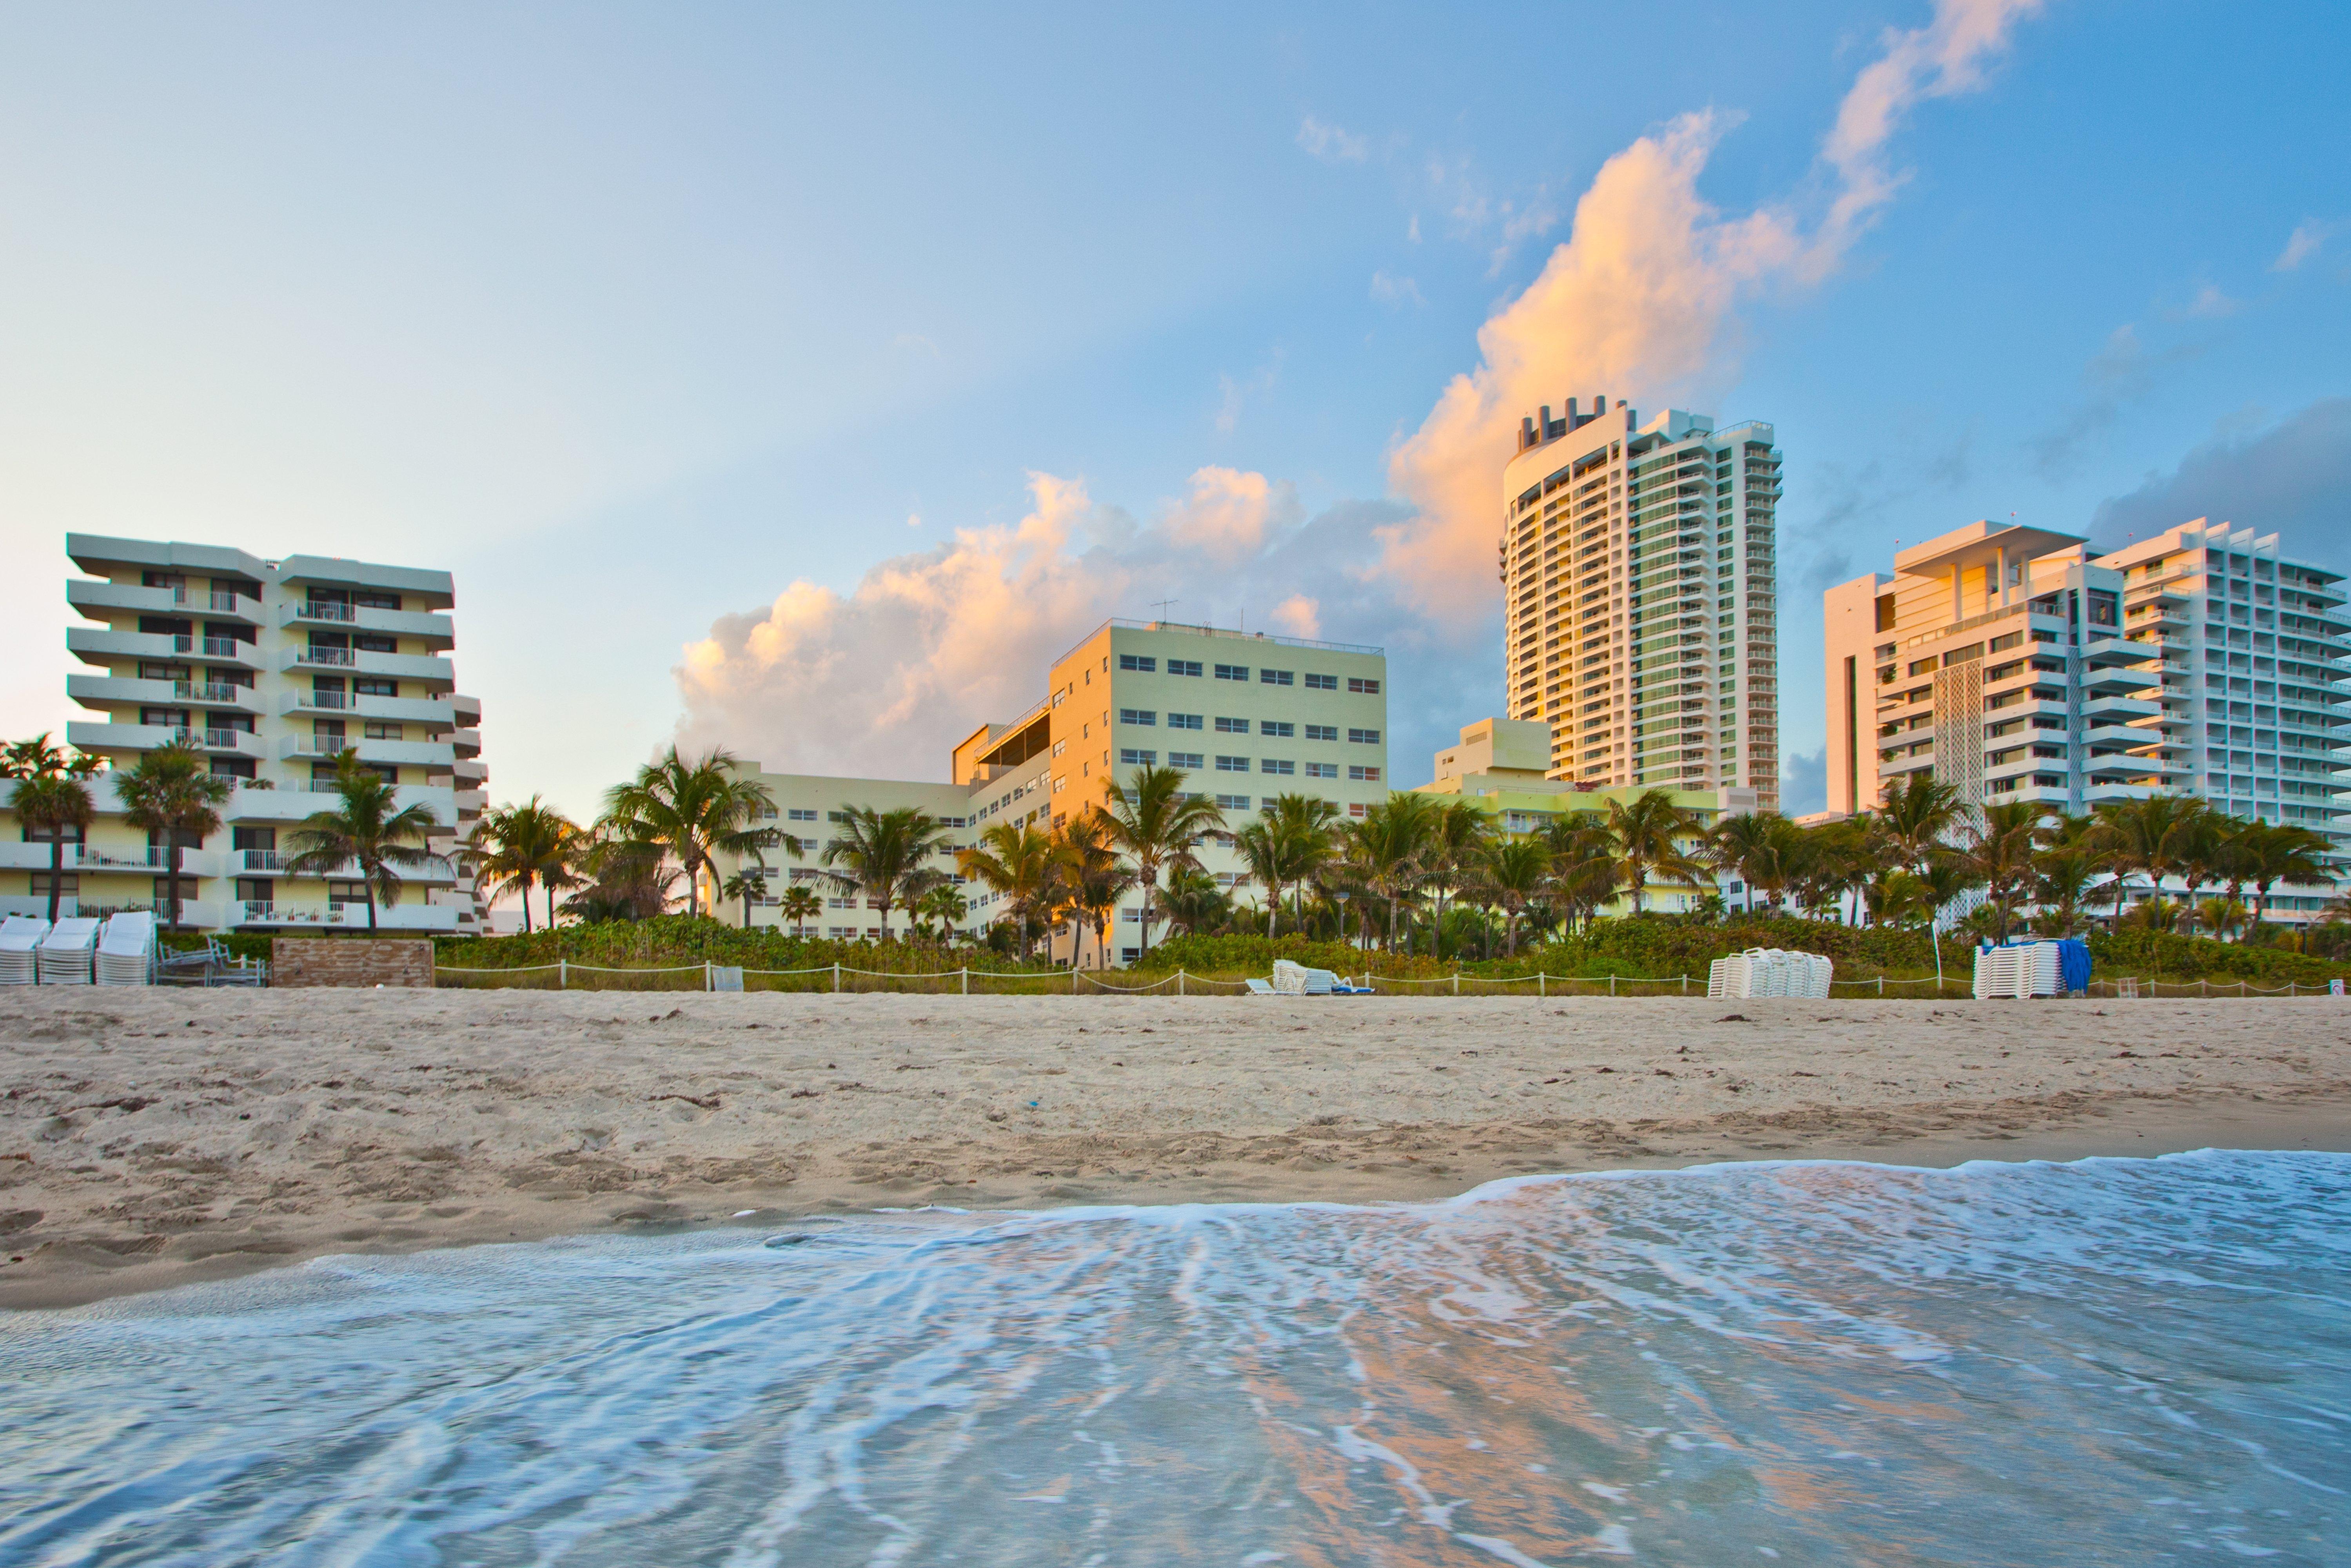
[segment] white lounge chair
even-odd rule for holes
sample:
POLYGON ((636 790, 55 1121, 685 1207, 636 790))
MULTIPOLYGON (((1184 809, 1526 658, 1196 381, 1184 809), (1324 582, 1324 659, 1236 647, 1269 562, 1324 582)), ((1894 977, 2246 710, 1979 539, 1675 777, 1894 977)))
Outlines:
POLYGON ((30 915, 9 915, 0 923, 0 985, 31 985, 37 982, 36 949, 49 932, 49 923, 45 917, 30 915))
POLYGON ((152 984, 156 944, 155 916, 150 912, 131 912, 116 915, 106 921, 99 939, 95 956, 95 983, 106 986, 148 985, 152 984))
POLYGON ((1254 977, 1249 977, 1244 980, 1249 993, 1253 995, 1269 996, 1276 994, 1273 987, 1265 980, 1254 977))
POLYGON ((77 917, 58 920, 37 948, 37 966, 40 984, 46 985, 89 985, 92 979, 92 962, 100 923, 97 917, 77 917))

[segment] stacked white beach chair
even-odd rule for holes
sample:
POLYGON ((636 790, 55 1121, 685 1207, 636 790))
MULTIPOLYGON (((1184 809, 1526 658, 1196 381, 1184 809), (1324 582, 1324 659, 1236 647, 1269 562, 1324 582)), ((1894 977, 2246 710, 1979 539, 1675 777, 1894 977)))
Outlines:
POLYGON ((37 977, 36 952, 39 943, 49 932, 49 923, 45 917, 30 915, 9 915, 0 923, 0 985, 33 985, 37 977))
POLYGON ((1709 969, 1708 997, 1735 998, 1779 997, 1825 999, 1831 993, 1834 970, 1833 961, 1825 956, 1798 951, 1756 948, 1712 961, 1709 969))
POLYGON ((128 912, 110 916, 104 925, 95 953, 95 983, 103 986, 142 986, 152 984, 157 944, 155 916, 150 912, 128 912))
POLYGON ((2061 976, 2061 944, 2052 941, 1980 948, 1976 955, 1972 994, 1979 998, 2005 998, 2022 999, 2035 997, 2062 995, 2064 989, 2061 976))
POLYGON ((38 946, 37 967, 40 985, 89 985, 92 980, 93 957, 101 922, 97 917, 60 918, 38 946))

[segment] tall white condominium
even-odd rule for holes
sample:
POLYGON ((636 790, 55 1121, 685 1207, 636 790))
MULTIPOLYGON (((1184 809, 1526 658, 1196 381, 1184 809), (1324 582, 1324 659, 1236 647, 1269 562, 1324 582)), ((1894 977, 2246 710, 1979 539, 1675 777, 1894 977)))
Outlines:
MULTIPOLYGON (((88 578, 68 581, 67 602, 90 624, 68 628, 67 647, 89 670, 68 677, 68 696, 98 717, 68 725, 67 740, 125 772, 147 751, 178 738, 205 753, 211 772, 234 780, 220 833, 183 848, 183 920, 194 928, 298 931, 313 926, 365 925, 365 893, 353 868, 300 876, 287 870, 288 831, 308 815, 339 804, 329 787, 342 750, 396 786, 398 804, 423 804, 442 827, 429 847, 445 852, 475 824, 486 800, 477 700, 455 692, 451 574, 309 555, 266 560, 229 547, 69 535, 67 553, 88 578)), ((127 825, 109 778, 95 780, 99 821, 68 857, 68 899, 85 914, 128 905, 161 907, 166 851, 159 840, 127 825)), ((378 911, 380 926, 424 933, 486 929, 472 875, 455 862, 408 874, 398 904, 378 911)), ((37 846, 36 884, 46 881, 47 845, 37 846)), ((46 911, 46 884, 29 891, 46 911)))
POLYGON ((1749 423, 1717 433, 1709 418, 1669 410, 1643 426, 1627 404, 1598 397, 1585 413, 1570 398, 1557 419, 1548 404, 1522 421, 1518 453, 1506 467, 1499 573, 1504 586, 1507 716, 1552 725, 1552 776, 1604 786, 1657 785, 1681 789, 1750 788, 1764 809, 1779 807, 1775 538, 1782 459, 1770 424, 1749 423))
POLYGON ((2351 743, 2351 697, 2337 686, 2351 677, 2351 616, 2346 616, 2345 574, 2280 554, 2278 536, 2199 518, 2100 559, 2124 576, 2126 632, 2161 647, 2167 730, 2182 746, 2183 782, 2232 814, 2304 827, 2329 835, 2340 854, 2351 857, 2351 812, 2341 800, 2351 765, 2336 748, 2351 743))

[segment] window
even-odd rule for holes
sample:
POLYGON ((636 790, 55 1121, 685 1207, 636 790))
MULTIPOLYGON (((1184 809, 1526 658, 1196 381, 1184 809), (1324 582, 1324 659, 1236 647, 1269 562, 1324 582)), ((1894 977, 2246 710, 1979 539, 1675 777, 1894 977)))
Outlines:
POLYGON ((1135 947, 1121 947, 1122 964, 1132 965, 1139 961, 1140 956, 1140 950, 1135 947))
POLYGON ((1287 738, 1295 737, 1295 725, 1290 721, 1276 721, 1268 720, 1259 722, 1259 732, 1264 735, 1287 738))
POLYGON ((1374 766, 1350 765, 1348 768, 1348 777, 1352 781, 1379 781, 1381 769, 1374 766))
POLYGON ((1220 680, 1226 680, 1245 682, 1249 679, 1249 668, 1246 666, 1217 664, 1215 667, 1215 677, 1220 680))
POLYGON ((1347 690, 1352 694, 1364 695, 1379 695, 1381 684, 1378 679, 1357 677, 1348 677, 1347 690))
POLYGON ((364 737, 370 739, 396 741, 404 739, 403 727, 398 724, 370 721, 363 725, 364 737))
POLYGON ((1221 811, 1248 811, 1250 807, 1250 798, 1246 796, 1219 794, 1215 797, 1215 803, 1221 811))
POLYGON ((352 682, 352 689, 355 695, 396 697, 398 694, 397 682, 357 676, 352 682))
POLYGON ((1304 685, 1310 690, 1336 691, 1338 687, 1338 680, 1334 675, 1309 673, 1304 675, 1304 685))
POLYGON ((1051 750, 1051 756, 1056 757, 1061 756, 1066 748, 1068 743, 1066 739, 1054 742, 1051 750))
POLYGON ((1305 725, 1305 738, 1311 741, 1337 742, 1340 737, 1339 727, 1310 724, 1305 725))
POLYGON ((1246 773, 1249 771, 1249 759, 1246 757, 1238 757, 1218 755, 1216 758, 1216 770, 1246 773))
POLYGON ((1166 664, 1166 673, 1173 675, 1198 678, 1203 674, 1203 664, 1198 661, 1169 659, 1166 664))
POLYGON ((818 819, 818 811, 814 809, 789 808, 786 814, 789 821, 803 822, 815 822, 818 819))
POLYGON ((1120 763, 1124 766, 1140 766, 1144 767, 1156 766, 1156 754, 1155 750, 1127 747, 1120 750, 1120 763))
POLYGON ((399 595, 362 591, 353 592, 352 601, 357 607, 393 611, 401 611, 402 603, 399 595))
POLYGON ((1359 819, 1364 818, 1367 815, 1367 809, 1365 804, 1362 802, 1353 802, 1348 805, 1348 812, 1351 817, 1359 819))
POLYGON ((1155 710, 1141 710, 1131 708, 1121 708, 1119 723, 1137 727, 1154 727, 1156 723, 1156 714, 1155 710))
POLYGON ((1296 770, 1294 761, 1287 759, 1264 758, 1259 761, 1261 773, 1286 776, 1294 775, 1296 770))
POLYGON ((1206 765, 1203 754, 1177 751, 1172 751, 1168 754, 1167 762, 1169 767, 1178 769, 1194 770, 1202 769, 1206 765))
POLYGON ((1121 670, 1152 673, 1157 668, 1155 657, 1126 653, 1118 655, 1118 666, 1121 670))
POLYGON ((1185 714, 1170 712, 1165 717, 1169 728, 1200 731, 1204 727, 1204 716, 1196 714, 1185 714))
POLYGON ((1339 765, 1332 763, 1310 761, 1305 764, 1305 776, 1309 778, 1336 779, 1339 776, 1339 765))
POLYGON ((346 905, 363 905, 368 902, 367 883, 360 881, 329 881, 328 885, 328 901, 330 909, 346 905))
POLYGON ((1261 684, 1274 685, 1280 686, 1291 686, 1294 683, 1294 673, 1287 670, 1262 669, 1259 672, 1261 684))
MULTIPOLYGON (((78 873, 52 873, 45 872, 36 872, 30 877, 30 896, 46 899, 52 892, 52 878, 54 873, 57 896, 64 898, 78 898, 79 883, 78 873)), ((188 898, 193 888, 193 879, 183 877, 182 882, 183 898, 188 898)))
POLYGON ((145 680, 183 682, 191 679, 191 667, 187 664, 142 661, 138 664, 138 678, 145 680))
POLYGON ((1250 723, 1246 718, 1219 716, 1215 722, 1216 732, 1222 734, 1250 734, 1250 723))
POLYGON ((1348 729, 1348 739, 1350 743, 1379 745, 1381 738, 1381 732, 1375 729, 1355 728, 1348 729))
POLYGON ((358 651, 385 653, 394 653, 398 652, 397 640, 392 637, 369 633, 355 633, 351 640, 351 646, 358 651))
POLYGON ((829 822, 838 824, 845 823, 850 820, 846 812, 838 810, 829 810, 826 814, 826 819, 829 822))

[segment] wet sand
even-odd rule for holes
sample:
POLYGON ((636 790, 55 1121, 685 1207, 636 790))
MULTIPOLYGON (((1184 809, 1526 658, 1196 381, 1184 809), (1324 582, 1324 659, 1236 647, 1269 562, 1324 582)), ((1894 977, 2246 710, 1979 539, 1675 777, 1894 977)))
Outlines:
POLYGON ((2328 999, 1952 1003, 1490 998, 1015 998, 493 992, 40 990, 12 992, 0 1042, 0 1307, 56 1306, 341 1252, 378 1252, 598 1230, 764 1220, 879 1207, 1025 1207, 1104 1202, 1427 1200, 1514 1175, 1768 1158, 1850 1158, 1917 1165, 2232 1147, 2351 1150, 2351 1007, 2328 999))

